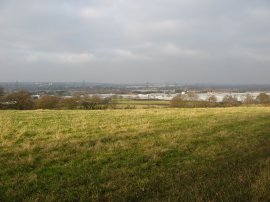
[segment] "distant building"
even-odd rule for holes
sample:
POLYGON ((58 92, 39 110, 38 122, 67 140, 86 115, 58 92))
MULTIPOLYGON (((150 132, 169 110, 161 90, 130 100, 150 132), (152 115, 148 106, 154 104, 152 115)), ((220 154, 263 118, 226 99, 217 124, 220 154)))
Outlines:
POLYGON ((31 95, 31 98, 34 99, 40 99, 41 95, 37 95, 39 94, 35 95, 31 95))

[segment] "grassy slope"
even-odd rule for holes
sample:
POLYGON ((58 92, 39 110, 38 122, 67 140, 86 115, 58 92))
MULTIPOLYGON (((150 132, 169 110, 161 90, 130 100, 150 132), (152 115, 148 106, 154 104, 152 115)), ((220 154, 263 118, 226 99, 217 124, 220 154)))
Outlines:
POLYGON ((221 109, 150 109, 91 111, 0 111, 0 201, 24 200, 29 201, 90 200, 111 200, 115 201, 134 200, 202 200, 229 201, 242 200, 266 201, 270 199, 270 108, 263 107, 253 108, 240 107, 221 109))

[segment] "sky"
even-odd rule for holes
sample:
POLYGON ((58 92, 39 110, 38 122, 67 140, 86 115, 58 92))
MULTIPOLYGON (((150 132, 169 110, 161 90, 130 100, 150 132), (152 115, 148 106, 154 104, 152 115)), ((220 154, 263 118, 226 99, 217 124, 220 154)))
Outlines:
POLYGON ((81 81, 111 83, 143 83, 147 82, 160 83, 168 82, 197 84, 201 83, 232 84, 270 84, 270 0, 122 0, 0 0, 0 82, 21 81, 81 81))

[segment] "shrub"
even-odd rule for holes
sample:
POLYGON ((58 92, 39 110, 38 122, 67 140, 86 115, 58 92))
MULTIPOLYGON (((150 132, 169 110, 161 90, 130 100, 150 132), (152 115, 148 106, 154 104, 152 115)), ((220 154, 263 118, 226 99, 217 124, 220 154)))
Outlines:
POLYGON ((102 99, 97 96, 93 96, 93 97, 82 100, 80 104, 83 109, 100 109, 101 107, 102 99))
POLYGON ((230 106, 228 107, 233 106, 237 106, 241 105, 241 102, 238 101, 237 98, 232 96, 233 95, 228 95, 224 96, 224 97, 222 101, 223 105, 226 106, 230 106))
POLYGON ((252 95, 248 94, 247 93, 243 101, 244 104, 252 104, 256 103, 256 101, 253 97, 252 95))
POLYGON ((79 103, 78 99, 74 98, 64 98, 66 99, 61 99, 59 102, 59 107, 65 109, 76 109, 78 106, 78 101, 79 103))
POLYGON ((34 104, 31 98, 31 94, 25 91, 18 91, 20 92, 15 92, 8 95, 6 97, 4 100, 7 104, 7 108, 17 109, 22 110, 28 109, 32 109, 34 104), (15 104, 12 104, 13 103, 15 104))
POLYGON ((41 109, 55 109, 59 106, 57 106, 59 102, 59 98, 54 96, 50 96, 46 95, 47 96, 43 96, 38 100, 37 100, 36 104, 36 108, 41 109))
POLYGON ((256 101, 261 104, 265 104, 270 103, 270 96, 265 93, 261 93, 256 97, 256 101))
POLYGON ((173 98, 171 101, 171 107, 183 107, 184 101, 181 95, 178 95, 174 97, 173 98))
POLYGON ((0 99, 4 94, 4 88, 0 86, 0 99))

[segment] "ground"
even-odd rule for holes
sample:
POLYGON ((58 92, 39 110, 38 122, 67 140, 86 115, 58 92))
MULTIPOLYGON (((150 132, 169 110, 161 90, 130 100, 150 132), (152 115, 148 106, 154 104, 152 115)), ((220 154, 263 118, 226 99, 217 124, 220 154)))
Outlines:
POLYGON ((152 109, 100 110, 87 111, 79 110, 66 110, 0 111, 0 201, 136 201, 140 200, 147 201, 159 200, 168 201, 270 201, 270 107, 238 107, 236 108, 188 109, 172 109, 168 108, 152 109))

